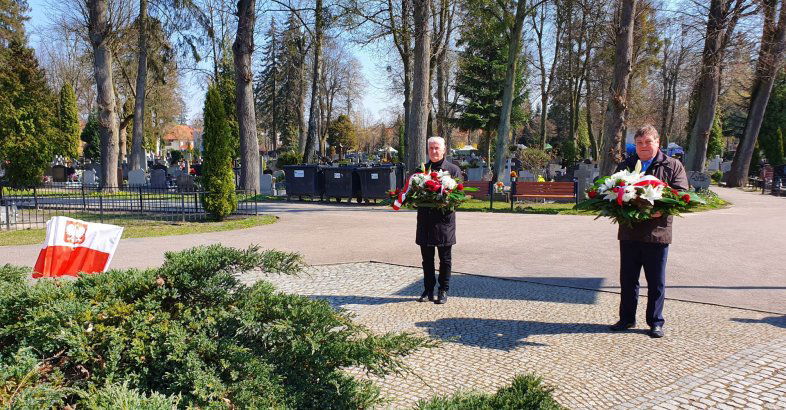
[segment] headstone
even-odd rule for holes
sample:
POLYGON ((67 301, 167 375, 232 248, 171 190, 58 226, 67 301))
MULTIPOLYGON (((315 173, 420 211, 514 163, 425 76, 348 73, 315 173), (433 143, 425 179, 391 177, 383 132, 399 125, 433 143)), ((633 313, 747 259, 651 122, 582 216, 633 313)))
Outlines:
POLYGON ((518 180, 522 182, 533 182, 536 180, 534 175, 531 171, 527 170, 523 170, 519 175, 519 179, 518 180))
POLYGON ((710 172, 714 172, 720 170, 720 167, 722 162, 721 157, 717 156, 716 157, 709 160, 707 170, 710 172))
POLYGON ((468 181, 481 181, 483 177, 483 174, 484 168, 478 167, 476 168, 468 168, 467 171, 467 177, 468 181))
POLYGON ((195 191, 195 181, 193 176, 183 173, 177 177, 177 187, 179 192, 191 192, 195 191))
POLYGON ((274 195, 273 182, 273 176, 269 174, 261 174, 260 179, 260 193, 263 195, 274 195))
POLYGON ((720 165, 720 170, 724 173, 731 171, 731 169, 732 161, 725 161, 727 162, 722 162, 720 165))
POLYGON ((128 172, 128 185, 132 187, 144 186, 147 185, 146 176, 145 171, 141 169, 133 170, 128 172))
POLYGON ((585 199, 586 196, 585 191, 592 185, 593 181, 593 172, 587 169, 579 169, 574 173, 574 177, 577 182, 577 188, 579 195, 579 199, 585 199))
POLYGON ((95 171, 91 170, 87 170, 83 172, 82 177, 82 182, 84 186, 94 186, 97 184, 96 179, 96 175, 95 171))
POLYGON ((180 174, 181 176, 182 171, 178 165, 171 165, 167 170, 167 175, 172 176, 170 177, 177 178, 180 174))
POLYGON ((153 169, 151 172, 150 183, 150 187, 158 189, 164 189, 168 188, 166 177, 166 171, 163 169, 153 169))
POLYGON ((696 190, 703 190, 709 188, 711 181, 710 176, 702 172, 696 171, 688 171, 688 179, 691 186, 696 190))
POLYGON ((52 168, 52 178, 53 182, 66 182, 66 174, 65 169, 66 167, 62 165, 57 165, 53 167, 52 168))

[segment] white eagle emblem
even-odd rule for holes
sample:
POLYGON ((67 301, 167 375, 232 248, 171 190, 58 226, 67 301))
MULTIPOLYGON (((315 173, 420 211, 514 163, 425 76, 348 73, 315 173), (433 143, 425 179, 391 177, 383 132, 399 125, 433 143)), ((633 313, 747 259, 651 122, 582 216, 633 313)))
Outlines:
POLYGON ((77 245, 81 244, 85 241, 86 237, 87 224, 73 221, 67 221, 65 229, 64 240, 65 242, 70 244, 77 245))

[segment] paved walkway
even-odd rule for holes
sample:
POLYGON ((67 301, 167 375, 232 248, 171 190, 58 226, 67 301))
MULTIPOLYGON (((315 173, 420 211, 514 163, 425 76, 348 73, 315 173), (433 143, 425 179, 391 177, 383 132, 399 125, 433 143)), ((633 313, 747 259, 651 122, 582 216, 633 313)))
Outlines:
MULTIPOLYGON (((248 275, 243 278, 249 283, 262 279, 270 280, 282 290, 328 300, 332 305, 354 311, 358 321, 378 332, 412 332, 444 340, 440 348, 420 350, 406 359, 413 372, 378 380, 385 396, 392 399, 390 408, 410 408, 419 400, 463 390, 493 391, 506 384, 517 374, 534 372, 555 388, 557 401, 572 409, 624 408, 639 409, 713 408, 786 409, 786 316, 686 302, 667 301, 665 311, 667 336, 663 339, 650 339, 643 325, 633 331, 622 333, 608 332, 607 325, 615 320, 618 296, 611 293, 551 286, 478 276, 454 275, 447 305, 415 302, 422 288, 420 269, 377 263, 356 263, 314 267, 300 277, 248 275)), ((643 298, 638 321, 644 323, 643 298)))
MULTIPOLYGON (((674 243, 670 250, 667 281, 667 297, 741 307, 786 314, 786 262, 783 257, 786 246, 786 198, 721 188, 716 190, 735 205, 726 209, 687 215, 675 221, 674 243)), ((244 230, 169 237, 130 239, 123 240, 112 263, 112 267, 148 267, 160 264, 165 251, 178 250, 202 244, 220 243, 241 248, 255 243, 265 247, 301 252, 311 264, 376 261, 413 266, 420 266, 420 255, 414 243, 415 215, 412 211, 394 212, 382 207, 277 202, 264 205, 260 211, 280 217, 279 223, 244 230)), ((463 212, 458 215, 458 243, 453 250, 455 271, 594 289, 618 291, 618 245, 615 226, 604 220, 596 220, 588 216, 500 214, 463 212)), ((0 263, 33 265, 40 246, 0 247, 0 263)))

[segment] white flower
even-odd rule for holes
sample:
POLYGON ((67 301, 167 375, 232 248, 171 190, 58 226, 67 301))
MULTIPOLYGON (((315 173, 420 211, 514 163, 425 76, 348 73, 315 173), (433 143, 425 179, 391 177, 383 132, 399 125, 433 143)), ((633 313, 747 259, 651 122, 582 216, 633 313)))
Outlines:
POLYGON ((639 197, 648 201, 653 205, 655 201, 661 199, 662 195, 663 187, 661 186, 654 187, 650 185, 643 186, 643 192, 639 196, 639 197))
POLYGON ((443 190, 453 190, 458 185, 456 181, 451 177, 449 175, 441 177, 440 181, 443 187, 443 190))
MULTIPOLYGON (((636 197, 636 192, 635 187, 629 185, 618 187, 623 190, 622 201, 624 202, 628 202, 636 197)), ((618 193, 610 189, 604 193, 604 199, 610 202, 616 201, 618 197, 618 193)))
POLYGON ((428 179, 426 175, 424 174, 418 173, 420 174, 414 174, 411 178, 411 184, 416 185, 419 187, 423 187, 427 179, 428 179))

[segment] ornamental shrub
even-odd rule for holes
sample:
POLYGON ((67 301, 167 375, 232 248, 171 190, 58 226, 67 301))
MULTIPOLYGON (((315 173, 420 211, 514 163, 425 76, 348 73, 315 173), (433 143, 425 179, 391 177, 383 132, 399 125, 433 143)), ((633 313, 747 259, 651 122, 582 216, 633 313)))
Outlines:
POLYGON ((533 375, 516 376, 510 386, 503 387, 494 394, 472 393, 461 393, 445 398, 438 397, 428 401, 419 401, 417 409, 422 410, 545 410, 558 410, 563 409, 552 396, 553 388, 542 385, 542 379, 533 375))
POLYGON ((211 85, 208 89, 204 109, 204 157, 201 182, 206 194, 202 196, 202 202, 205 209, 215 220, 222 220, 236 210, 238 203, 235 188, 235 177, 232 167, 232 160, 235 149, 232 141, 230 127, 227 122, 227 117, 218 87, 211 85))
POLYGON ((195 408, 223 409, 236 408, 365 408, 380 403, 379 389, 371 382, 358 380, 342 370, 351 366, 379 375, 402 371, 402 356, 434 342, 407 334, 374 335, 364 327, 352 322, 347 313, 335 311, 327 302, 278 292, 265 280, 246 287, 236 275, 252 270, 287 273, 302 271, 303 263, 300 255, 273 251, 260 252, 256 247, 240 250, 214 245, 165 254, 165 262, 160 268, 143 270, 114 270, 103 274, 82 276, 76 280, 42 279, 31 285, 26 280, 29 270, 6 265, 0 268, 0 368, 0 406, 15 408, 123 408, 195 408))
POLYGON ((293 151, 289 151, 279 155, 276 161, 276 167, 281 170, 286 165, 296 165, 300 163, 302 158, 298 152, 293 151))

